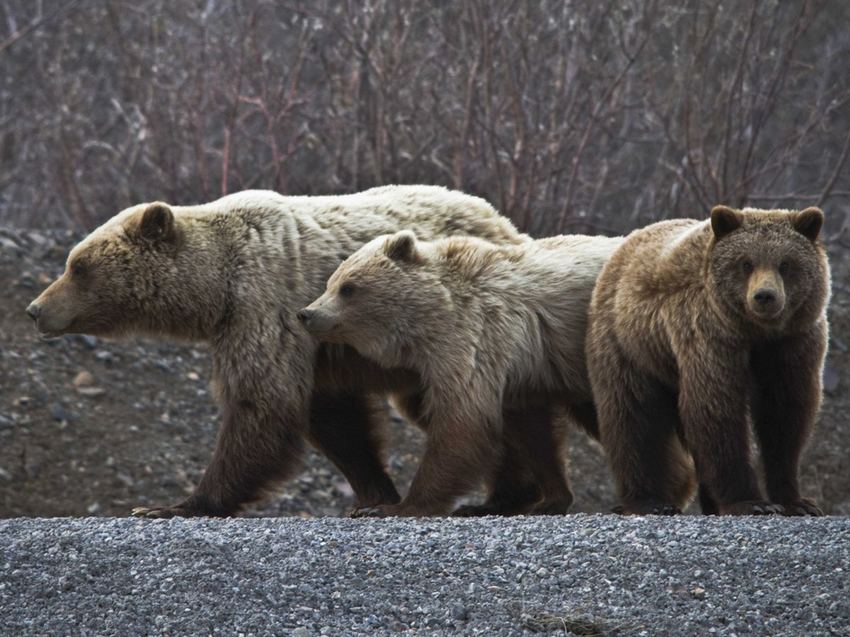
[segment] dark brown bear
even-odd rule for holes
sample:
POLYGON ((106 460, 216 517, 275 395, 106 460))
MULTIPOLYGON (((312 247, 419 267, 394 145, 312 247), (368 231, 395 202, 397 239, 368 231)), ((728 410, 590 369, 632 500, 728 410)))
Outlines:
POLYGON ((821 377, 827 342, 826 308, 831 285, 826 253, 818 240, 824 214, 817 208, 795 211, 734 210, 720 205, 712 210, 710 221, 676 220, 658 223, 632 233, 604 268, 592 298, 588 344, 589 373, 597 406, 601 439, 615 474, 624 513, 674 513, 686 505, 693 491, 695 466, 704 512, 727 514, 775 513, 821 515, 815 503, 801 496, 798 480, 800 458, 821 404, 821 377), (749 413, 763 457, 768 500, 763 497, 750 457, 749 413))

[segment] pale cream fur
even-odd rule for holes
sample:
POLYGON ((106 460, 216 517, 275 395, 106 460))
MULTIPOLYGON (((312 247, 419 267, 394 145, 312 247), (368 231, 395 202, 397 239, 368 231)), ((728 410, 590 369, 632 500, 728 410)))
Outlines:
MULTIPOLYGON (((295 312, 321 293, 329 276, 346 257, 376 235, 408 228, 427 237, 468 233, 511 244, 528 240, 484 200, 435 186, 387 186, 345 196, 285 196, 269 191, 243 191, 203 205, 142 204, 123 211, 94 231, 70 253, 67 271, 32 304, 41 310, 36 325, 49 336, 71 331, 110 335, 141 333, 209 341, 214 353, 214 383, 225 414, 215 454, 196 493, 180 505, 147 511, 153 515, 229 514, 296 470, 303 437, 308 435, 318 345, 295 319, 295 312), (82 263, 85 275, 73 274, 82 263)), ((351 359, 341 352, 327 357, 338 362, 342 372, 326 371, 325 377, 354 379, 347 387, 335 387, 333 392, 385 391, 403 375, 373 377, 350 370, 351 359)), ((390 485, 362 497, 368 502, 392 496, 395 490, 390 485)), ((317 441, 311 430, 311 440, 323 448, 333 440, 317 441)), ((358 467, 341 467, 350 478, 358 467)), ((344 449, 334 461, 344 464, 344 449)))
POLYGON ((428 425, 429 446, 407 498, 398 506, 382 507, 382 513, 397 515, 443 514, 452 509, 454 498, 483 477, 497 459, 494 452, 502 435, 502 413, 505 405, 544 401, 568 406, 592 401, 584 354, 587 313, 595 281, 606 260, 621 243, 621 238, 562 236, 511 246, 497 246, 479 239, 460 237, 428 242, 418 240, 408 231, 374 239, 344 262, 328 282, 327 292, 307 308, 313 331, 323 340, 346 343, 385 368, 402 367, 418 371, 424 387, 422 417, 428 425), (346 298, 345 285, 355 290, 346 298))

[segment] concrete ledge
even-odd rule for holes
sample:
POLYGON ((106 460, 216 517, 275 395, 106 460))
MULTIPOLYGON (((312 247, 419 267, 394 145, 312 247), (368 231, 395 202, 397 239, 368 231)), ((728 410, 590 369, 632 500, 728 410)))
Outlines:
POLYGON ((152 634, 295 635, 472 634, 757 635, 850 634, 850 518, 633 518, 575 515, 555 518, 388 520, 316 519, 145 520, 129 519, 17 519, 0 521, 0 619, 3 634, 152 634))

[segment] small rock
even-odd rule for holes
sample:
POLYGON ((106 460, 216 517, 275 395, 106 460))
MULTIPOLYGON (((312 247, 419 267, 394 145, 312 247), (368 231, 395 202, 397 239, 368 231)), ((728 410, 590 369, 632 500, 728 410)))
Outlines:
POLYGON ((95 349, 98 343, 98 339, 96 337, 89 335, 82 334, 77 336, 77 340, 81 343, 87 348, 92 350, 95 349))
POLYGON ((3 414, 0 414, 0 429, 10 428, 15 425, 15 421, 11 418, 3 414))
POLYGON ((100 503, 96 502, 91 503, 86 509, 89 514, 94 514, 100 511, 101 507, 100 503))
POLYGON ((705 589, 700 587, 694 587, 690 592, 693 597, 697 599, 704 599, 706 594, 705 589))
POLYGON ((307 628, 302 626, 297 628, 291 633, 293 637, 310 637, 312 633, 307 628))
POLYGON ((114 357, 112 353, 106 350, 99 350, 94 355, 96 359, 100 361, 105 363, 109 363, 113 361, 114 357))
POLYGON ((77 387, 77 392, 82 395, 88 397, 98 397, 105 394, 106 392, 105 388, 90 386, 86 386, 82 387, 77 387))
POLYGON ((823 380, 824 389, 827 393, 832 394, 838 389, 840 378, 839 374, 831 364, 827 361, 824 367, 823 380))
POLYGON ((56 421, 63 422, 67 422, 71 420, 71 414, 59 403, 55 403, 50 406, 50 411, 51 415, 56 421))
POLYGON ((33 289, 37 286, 34 277, 28 272, 24 272, 17 281, 17 286, 27 289, 33 289))
POLYGON ((43 235, 39 233, 31 230, 28 234, 28 238, 37 245, 43 245, 47 244, 50 240, 43 235))
POLYGON ((189 371, 186 376, 190 380, 197 381, 201 377, 196 372, 192 371, 189 371))
POLYGON ((830 341, 832 345, 842 353, 847 353, 850 348, 848 348, 848 344, 846 342, 834 335, 830 335, 830 341))
POLYGON ((451 614, 453 619, 461 621, 466 621, 469 617, 468 609, 464 605, 460 604, 454 604, 451 610, 451 614))
POLYGON ((134 479, 130 476, 124 473, 118 472, 115 477, 123 484, 128 487, 132 487, 135 483, 134 479))
POLYGON ((83 370, 77 374, 73 380, 73 385, 78 388, 94 385, 94 377, 89 371, 83 370))
POLYGON ((23 252, 22 248, 14 241, 8 238, 4 237, 0 237, 0 248, 11 251, 12 252, 19 253, 23 252))

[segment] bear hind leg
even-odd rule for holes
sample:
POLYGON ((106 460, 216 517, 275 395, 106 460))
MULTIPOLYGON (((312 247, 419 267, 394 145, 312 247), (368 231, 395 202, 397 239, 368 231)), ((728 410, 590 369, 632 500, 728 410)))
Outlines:
POLYGON ((310 427, 309 434, 311 443, 341 471, 348 481, 357 498, 357 507, 369 507, 400 502, 400 497, 392 481, 386 472, 381 456, 381 419, 385 417, 385 407, 379 399, 373 396, 315 393, 311 402, 310 427))

